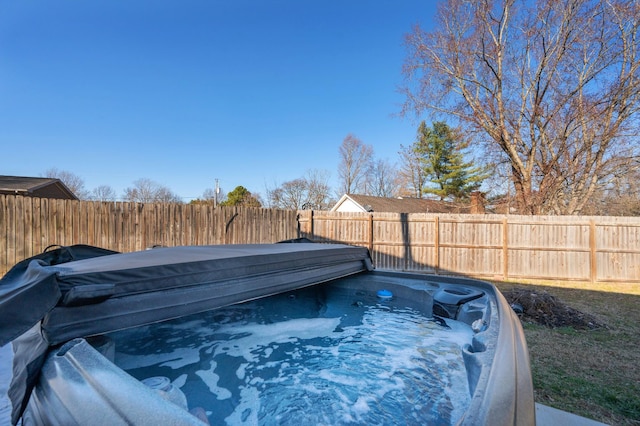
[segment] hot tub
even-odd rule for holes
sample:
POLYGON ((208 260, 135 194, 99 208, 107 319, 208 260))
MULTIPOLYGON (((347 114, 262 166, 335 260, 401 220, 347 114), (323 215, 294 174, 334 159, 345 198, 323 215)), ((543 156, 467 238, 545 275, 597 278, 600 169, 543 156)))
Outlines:
POLYGON ((64 291, 41 321, 14 341, 17 362, 40 371, 22 419, 25 424, 297 424, 535 424, 533 394, 527 349, 519 321, 494 285, 478 280, 372 270, 367 250, 340 245, 312 244, 281 244, 248 246, 162 249, 126 254, 105 254, 48 266, 43 260, 30 268, 39 272, 39 282, 56 281, 64 291), (164 391, 145 384, 160 378, 164 391), (42 358, 24 355, 38 347, 42 358))

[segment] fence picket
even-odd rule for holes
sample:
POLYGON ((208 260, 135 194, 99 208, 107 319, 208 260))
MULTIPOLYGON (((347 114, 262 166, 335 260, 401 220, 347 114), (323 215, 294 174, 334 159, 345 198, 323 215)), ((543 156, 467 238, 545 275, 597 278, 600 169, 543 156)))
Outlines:
POLYGON ((21 259, 39 253, 50 244, 87 244, 119 251, 142 250, 153 245, 191 245, 269 243, 299 237, 328 242, 339 242, 368 247, 377 268, 507 279, 575 280, 597 282, 640 282, 640 218, 559 216, 470 215, 448 214, 348 213, 279 210, 218 206, 60 200, 0 195, 0 276, 21 259))

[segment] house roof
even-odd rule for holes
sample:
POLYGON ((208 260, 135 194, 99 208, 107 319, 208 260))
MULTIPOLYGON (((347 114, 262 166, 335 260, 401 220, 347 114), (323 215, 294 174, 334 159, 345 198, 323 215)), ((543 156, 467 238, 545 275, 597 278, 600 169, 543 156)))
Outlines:
POLYGON ((343 203, 351 201, 360 207, 363 212, 381 212, 404 213, 469 213, 469 206, 460 206, 456 204, 444 201, 414 198, 406 198, 402 197, 396 198, 390 198, 352 194, 344 194, 341 198, 331 210, 336 212, 343 203))
POLYGON ((55 178, 35 177, 7 176, 0 176, 0 194, 7 194, 46 198, 71 199, 78 200, 77 196, 61 181, 55 178))

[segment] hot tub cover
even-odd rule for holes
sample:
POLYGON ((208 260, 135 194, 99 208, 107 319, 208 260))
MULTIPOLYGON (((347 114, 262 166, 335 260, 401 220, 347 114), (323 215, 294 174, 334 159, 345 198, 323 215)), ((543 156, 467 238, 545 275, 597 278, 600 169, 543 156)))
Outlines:
POLYGON ((84 245, 58 248, 19 262, 0 281, 0 346, 12 341, 14 349, 13 377, 9 392, 13 407, 12 422, 16 424, 24 409, 49 347, 74 339, 162 321, 316 284, 371 269, 372 265, 368 249, 340 244, 320 244, 303 242, 298 244, 267 244, 169 247, 129 253, 120 253, 84 245))
POLYGON ((50 344, 58 344, 73 338, 102 333, 177 317, 322 282, 372 268, 367 248, 335 244, 300 243, 296 244, 269 244, 168 247, 129 253, 119 253, 89 246, 62 247, 20 262, 0 280, 0 345, 4 345, 29 329, 41 319, 44 336, 50 344))

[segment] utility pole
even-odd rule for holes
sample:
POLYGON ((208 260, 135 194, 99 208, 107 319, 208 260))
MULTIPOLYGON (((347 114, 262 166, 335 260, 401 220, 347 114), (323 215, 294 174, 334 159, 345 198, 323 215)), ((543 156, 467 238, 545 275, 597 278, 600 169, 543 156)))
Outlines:
POLYGON ((218 197, 218 195, 220 191, 219 186, 219 182, 217 178, 215 180, 215 184, 214 203, 214 208, 217 207, 218 197))

